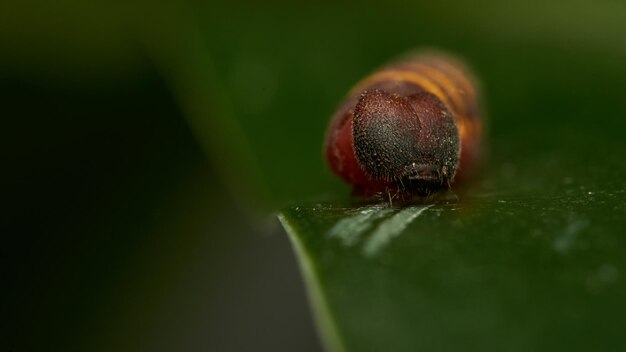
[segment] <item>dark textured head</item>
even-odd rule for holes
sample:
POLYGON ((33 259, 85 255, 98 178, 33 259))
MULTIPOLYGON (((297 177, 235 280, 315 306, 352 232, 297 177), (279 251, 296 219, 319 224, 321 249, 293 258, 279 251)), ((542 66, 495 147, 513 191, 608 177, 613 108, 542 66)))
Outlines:
POLYGON ((453 178, 458 167, 460 152, 459 135, 452 115, 435 95, 428 93, 421 93, 405 97, 379 90, 365 91, 361 96, 354 110, 353 133, 355 154, 363 170, 374 180, 397 183, 407 191, 413 191, 419 194, 428 193, 446 187, 453 178))

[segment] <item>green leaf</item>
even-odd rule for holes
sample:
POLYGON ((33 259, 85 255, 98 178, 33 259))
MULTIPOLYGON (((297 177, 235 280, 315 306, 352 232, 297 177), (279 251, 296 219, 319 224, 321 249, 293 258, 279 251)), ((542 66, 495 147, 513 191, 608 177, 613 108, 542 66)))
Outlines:
POLYGON ((625 148, 603 133, 567 131, 547 125, 533 133, 523 130, 492 139, 493 156, 481 177, 457 191, 459 201, 390 207, 386 204, 344 205, 337 203, 305 203, 287 208, 279 217, 296 249, 322 337, 330 351, 486 351, 623 350, 626 346, 624 327, 626 323, 626 259, 624 255, 626 220, 626 184, 623 178, 625 148), (553 152, 542 151, 551 140, 557 142, 553 152), (533 144, 526 143, 532 134, 533 144))

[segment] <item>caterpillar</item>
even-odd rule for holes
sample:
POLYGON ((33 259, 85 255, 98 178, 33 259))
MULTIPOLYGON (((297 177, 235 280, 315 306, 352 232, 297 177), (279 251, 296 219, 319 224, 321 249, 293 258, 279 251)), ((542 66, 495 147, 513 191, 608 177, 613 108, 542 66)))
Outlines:
POLYGON ((442 190, 450 189, 452 184, 467 178, 473 171, 480 157, 483 132, 483 126, 477 81, 469 70, 460 60, 442 52, 430 51, 409 53, 361 80, 349 93, 330 120, 324 147, 326 159, 331 171, 353 186, 353 194, 368 196, 387 193, 405 196, 427 196, 442 190))

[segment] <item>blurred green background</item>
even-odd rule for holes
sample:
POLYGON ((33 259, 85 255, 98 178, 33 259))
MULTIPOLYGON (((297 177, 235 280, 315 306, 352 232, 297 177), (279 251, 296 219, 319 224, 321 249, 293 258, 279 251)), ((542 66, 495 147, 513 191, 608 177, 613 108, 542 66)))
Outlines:
POLYGON ((289 243, 272 216, 276 210, 299 201, 345 199, 350 189, 327 171, 320 151, 328 119, 349 88, 358 80, 393 57, 412 49, 427 46, 447 50, 464 57, 483 82, 491 147, 487 164, 512 171, 517 161, 537 161, 535 168, 522 173, 526 178, 509 180, 511 187, 551 191, 544 178, 583 180, 590 187, 612 184, 623 185, 626 117, 623 111, 626 74, 626 3, 618 1, 497 2, 318 2, 309 5, 286 2, 147 2, 11 1, 0 3, 0 77, 3 163, 2 278, 3 350, 123 350, 310 351, 320 350, 289 243), (582 159, 554 166, 565 146, 582 159))

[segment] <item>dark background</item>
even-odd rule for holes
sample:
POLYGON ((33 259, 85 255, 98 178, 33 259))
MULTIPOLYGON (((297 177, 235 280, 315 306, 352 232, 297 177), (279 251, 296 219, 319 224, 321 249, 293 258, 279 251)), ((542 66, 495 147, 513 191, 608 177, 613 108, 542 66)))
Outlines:
MULTIPOLYGON (((492 147, 488 163, 504 164, 513 157, 557 154, 562 141, 576 140, 589 158, 624 159, 623 91, 626 80, 626 4, 616 1, 498 2, 319 2, 314 5, 275 2, 223 3, 192 1, 172 3, 131 2, 121 3, 65 1, 8 1, 0 5, 0 99, 2 167, 2 322, 0 342, 5 350, 121 350, 310 351, 320 350, 290 244, 272 215, 283 206, 302 200, 321 200, 347 196, 349 189, 327 171, 320 150, 328 118, 353 83, 393 57, 419 47, 439 47, 464 57, 483 82, 492 147)), ((620 169, 609 175, 597 175, 596 182, 610 182, 622 176, 620 169)))

